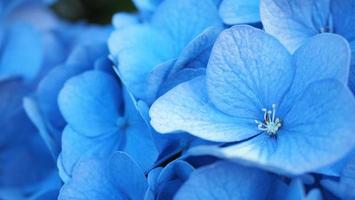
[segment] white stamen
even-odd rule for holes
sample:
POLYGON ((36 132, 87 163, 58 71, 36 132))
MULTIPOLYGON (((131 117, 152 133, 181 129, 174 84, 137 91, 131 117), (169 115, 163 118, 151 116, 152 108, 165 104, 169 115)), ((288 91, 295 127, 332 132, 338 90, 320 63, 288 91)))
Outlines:
POLYGON ((267 134, 271 136, 276 135, 277 133, 277 132, 282 125, 281 120, 278 118, 276 118, 276 104, 272 104, 272 110, 268 110, 265 108, 261 109, 264 114, 264 122, 261 122, 257 120, 255 120, 255 123, 258 124, 258 129, 262 131, 266 131, 267 134))

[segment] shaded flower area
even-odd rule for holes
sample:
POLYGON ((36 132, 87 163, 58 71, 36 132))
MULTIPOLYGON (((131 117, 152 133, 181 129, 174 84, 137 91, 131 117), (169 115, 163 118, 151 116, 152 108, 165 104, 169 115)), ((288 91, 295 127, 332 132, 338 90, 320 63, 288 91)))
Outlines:
POLYGON ((0 2, 0 199, 9 200, 203 200, 312 200, 355 199, 355 100, 354 96, 355 36, 355 0, 135 0, 129 1, 107 0, 103 1, 65 0, 14 0, 0 2))

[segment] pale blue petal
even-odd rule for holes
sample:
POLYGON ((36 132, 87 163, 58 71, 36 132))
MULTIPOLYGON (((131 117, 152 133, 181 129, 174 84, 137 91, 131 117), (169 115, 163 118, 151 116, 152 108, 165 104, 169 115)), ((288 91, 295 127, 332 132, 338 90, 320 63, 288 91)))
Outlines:
POLYGON ((235 141, 244 139, 257 134, 259 132, 255 125, 255 122, 239 118, 234 118, 221 112, 209 103, 205 86, 205 77, 202 76, 181 84, 168 92, 157 100, 152 106, 150 110, 151 124, 159 133, 166 133, 184 131, 201 138, 214 141, 235 141))
POLYGON ((354 120, 355 106, 353 97, 349 90, 345 88, 342 84, 334 80, 319 81, 309 86, 301 99, 298 100, 283 120, 282 126, 277 134, 276 138, 271 137, 266 134, 262 134, 243 143, 227 147, 222 150, 227 158, 232 158, 243 159, 257 163, 268 168, 274 168, 294 174, 301 174, 307 172, 313 171, 330 164, 340 159, 354 147, 355 140, 353 132, 355 124, 348 122, 354 120))
POLYGON ((273 35, 280 40, 283 45, 291 52, 293 52, 309 38, 319 33, 324 32, 329 29, 328 25, 330 12, 329 9, 330 0, 297 0, 292 1, 286 0, 260 0, 260 12, 261 18, 265 31, 273 35))
POLYGON ((272 104, 279 104, 286 91, 290 87, 294 73, 294 69, 291 63, 291 57, 285 48, 275 39, 261 30, 245 25, 235 26, 222 32, 216 42, 211 54, 207 69, 207 84, 208 94, 213 104, 222 111, 230 115, 248 119, 253 122, 262 117, 261 108, 270 108, 272 104))
MULTIPOLYGON (((335 79, 344 84, 345 86, 348 82, 349 76, 350 61, 351 55, 349 46, 347 42, 344 38, 334 34, 324 33, 326 34, 320 34, 310 39, 306 43, 296 50, 293 56, 295 69, 295 74, 292 86, 285 98, 285 102, 282 103, 281 111, 287 111, 294 103, 309 85, 315 81, 327 79, 335 79)), ((278 114, 283 115, 283 112, 278 114)))
POLYGON ((236 200, 241 199, 266 199, 273 179, 272 176, 265 172, 256 169, 248 168, 226 161, 222 161, 211 165, 197 169, 190 176, 190 177, 180 189, 177 193, 175 197, 176 200, 187 200, 185 199, 194 200, 203 199, 207 200, 228 199, 232 198, 236 200))
POLYGON ((247 0, 249 1, 241 0, 223 0, 219 8, 219 12, 221 16, 221 17, 226 24, 231 25, 245 23, 253 23, 258 22, 260 21, 259 10, 259 1, 261 0, 247 0))
POLYGON ((65 119, 75 131, 87 136, 97 136, 114 132, 119 128, 116 121, 119 117, 119 108, 121 100, 120 93, 120 88, 116 80, 108 74, 98 71, 89 71, 68 80, 61 91, 58 100, 59 107, 65 119))
POLYGON ((312 38, 304 45, 299 48, 294 54, 294 59, 296 70, 295 78, 293 84, 302 84, 299 90, 303 90, 310 83, 318 80, 327 79, 336 79, 342 83, 347 84, 348 80, 350 63, 351 53, 348 42, 342 37, 336 34, 324 33, 325 34, 320 34, 312 38))

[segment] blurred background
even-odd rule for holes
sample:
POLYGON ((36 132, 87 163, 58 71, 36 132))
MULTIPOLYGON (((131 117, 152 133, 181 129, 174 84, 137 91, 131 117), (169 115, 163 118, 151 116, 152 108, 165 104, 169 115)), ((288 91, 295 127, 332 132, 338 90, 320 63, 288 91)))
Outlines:
POLYGON ((84 20, 88 22, 102 24, 107 24, 111 22, 112 15, 118 11, 123 11, 132 12, 136 10, 131 0, 58 0, 51 8, 56 12, 58 16, 71 21, 77 21, 84 20))

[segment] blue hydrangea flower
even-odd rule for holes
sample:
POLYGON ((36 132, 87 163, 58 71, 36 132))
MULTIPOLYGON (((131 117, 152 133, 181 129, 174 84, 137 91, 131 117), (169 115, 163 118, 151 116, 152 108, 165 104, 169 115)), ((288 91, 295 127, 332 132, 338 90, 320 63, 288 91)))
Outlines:
POLYGON ((33 198, 50 190, 53 193, 57 193, 60 186, 60 180, 56 168, 54 155, 48 150, 48 148, 38 132, 26 115, 23 105, 23 98, 33 92, 37 82, 37 78, 41 75, 44 64, 52 63, 46 57, 46 50, 51 48, 51 53, 60 56, 54 47, 53 43, 49 42, 52 35, 51 31, 57 26, 57 21, 52 19, 52 15, 44 5, 38 1, 18 1, 2 1, 0 4, 0 43, 1 47, 0 60, 0 94, 1 98, 0 109, 1 113, 0 122, 2 129, 0 135, 0 162, 2 163, 0 167, 1 176, 0 181, 0 199, 16 199, 33 198), (43 20, 32 20, 39 16, 43 17, 43 20))
POLYGON ((219 150, 222 157, 243 159, 270 168, 275 168, 297 174, 307 172, 335 162, 351 150, 354 146, 354 124, 349 122, 354 120, 355 103, 352 94, 346 86, 350 60, 350 51, 347 42, 341 37, 331 34, 322 34, 313 38, 299 49, 292 55, 274 38, 262 31, 248 26, 235 26, 221 33, 213 48, 207 69, 207 74, 179 85, 158 99, 151 108, 150 113, 152 126, 159 132, 166 133, 185 131, 202 138, 220 142, 241 142, 223 145, 219 150))
POLYGON ((144 198, 144 195, 147 188, 147 181, 142 170, 132 158, 127 154, 123 152, 114 152, 111 157, 98 159, 97 157, 80 161, 73 171, 73 178, 62 187, 58 200, 70 200, 72 199, 81 200, 93 199, 98 200, 121 200, 125 199, 140 200, 144 198))
MULTIPOLYGON (((68 36, 70 41, 68 45, 69 50, 69 53, 65 53, 65 60, 57 66, 51 68, 49 72, 44 75, 39 82, 35 91, 30 96, 25 99, 25 107, 28 115, 39 131, 54 155, 58 156, 61 144, 61 134, 66 124, 65 120, 59 110, 57 102, 58 95, 65 82, 72 77, 94 68, 98 69, 111 68, 112 64, 107 58, 108 50, 105 44, 111 29, 110 27, 83 26, 77 29, 85 30, 85 33, 79 34, 79 32, 72 35, 68 36), (87 38, 92 37, 94 34, 97 38, 88 43, 87 38), (73 46, 72 51, 69 46, 73 46)), ((73 26, 77 28, 74 24, 73 26)))
POLYGON ((233 199, 237 200, 248 199, 273 199, 277 200, 292 199, 296 199, 300 200, 307 199, 322 199, 319 190, 315 189, 311 190, 306 196, 302 183, 297 179, 295 180, 289 185, 281 181, 277 176, 255 168, 250 168, 238 165, 234 163, 226 161, 220 161, 213 164, 199 168, 193 172, 177 193, 174 199, 179 200, 190 199, 188 200, 207 199, 205 200, 214 199, 233 199))
POLYGON ((127 93, 123 92, 117 80, 108 72, 101 70, 91 70, 70 79, 66 82, 58 97, 58 102, 60 110, 68 124, 63 132, 62 139, 62 151, 58 160, 58 166, 60 170, 62 178, 65 182, 69 180, 74 167, 79 160, 91 157, 101 158, 111 155, 114 151, 119 150, 125 151, 137 161, 143 170, 148 170, 157 159, 158 153, 151 135, 149 128, 140 116, 127 93))
MULTIPOLYGON (((115 31, 113 33, 108 41, 111 57, 117 66, 117 71, 122 81, 136 99, 144 100, 149 105, 155 98, 155 93, 152 94, 148 81, 150 79, 161 79, 163 75, 171 70, 175 72, 187 65, 189 61, 198 56, 211 46, 211 41, 210 36, 205 36, 209 32, 205 29, 214 26, 220 27, 222 25, 215 5, 209 0, 199 0, 195 1, 185 0, 180 1, 168 0, 161 3, 149 21, 142 24, 131 25, 115 31), (152 75, 149 74, 156 69, 159 70, 152 75), (178 59, 178 63, 174 64, 174 59, 178 59), (156 76, 160 76, 151 78, 150 76, 156 76)), ((152 87, 157 87, 158 83, 155 83, 152 87)))
POLYGON ((261 0, 261 14, 262 22, 266 31, 280 40, 290 52, 293 52, 300 46, 314 35, 325 32, 329 32, 338 34, 346 38, 350 44, 352 52, 352 65, 350 75, 349 85, 353 92, 355 92, 355 9, 355 0, 310 0, 291 1, 285 0, 261 0))
MULTIPOLYGON (((180 1, 168 0, 162 2, 149 20, 143 23, 139 23, 134 21, 130 24, 123 24, 118 21, 124 16, 120 16, 114 21, 117 28, 112 34, 108 42, 111 55, 110 56, 116 65, 115 69, 121 80, 124 85, 134 98, 138 110, 149 125, 149 118, 148 111, 151 104, 155 99, 179 83, 189 80, 204 73, 212 46, 221 29, 222 23, 218 15, 217 9, 214 3, 209 0, 205 1, 199 0, 197 1, 185 0, 180 1), (187 12, 179 12, 183 10, 187 12)), ((163 137, 153 132, 154 138, 161 153, 159 161, 181 151, 192 138, 180 134, 168 137, 163 137)))

